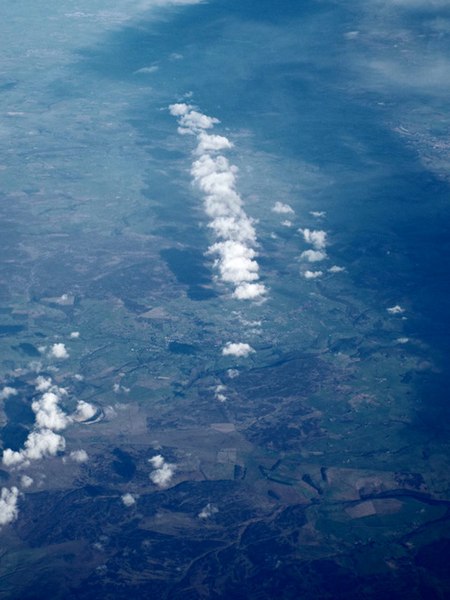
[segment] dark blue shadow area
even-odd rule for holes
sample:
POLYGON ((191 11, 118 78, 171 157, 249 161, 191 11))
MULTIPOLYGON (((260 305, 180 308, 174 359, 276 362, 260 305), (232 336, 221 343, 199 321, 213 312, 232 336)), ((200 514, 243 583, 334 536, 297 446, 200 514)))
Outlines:
POLYGON ((31 399, 25 400, 17 396, 13 396, 4 400, 4 409, 7 419, 7 424, 1 430, 0 434, 3 445, 3 448, 9 448, 15 451, 21 450, 35 420, 35 415, 31 408, 31 399))

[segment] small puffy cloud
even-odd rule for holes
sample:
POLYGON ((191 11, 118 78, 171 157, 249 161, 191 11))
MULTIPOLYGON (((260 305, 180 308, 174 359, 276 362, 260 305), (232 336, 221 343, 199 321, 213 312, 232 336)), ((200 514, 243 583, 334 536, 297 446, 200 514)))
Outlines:
POLYGON ((30 487, 34 482, 34 481, 30 476, 24 475, 23 475, 20 480, 21 484, 22 487, 26 489, 30 487))
POLYGON ((58 405, 60 398, 58 394, 52 391, 46 391, 39 400, 33 401, 31 406, 36 416, 36 426, 43 429, 48 429, 56 431, 62 430, 66 428, 69 422, 68 418, 58 405))
POLYGON ((35 387, 36 391, 42 392, 46 392, 53 386, 51 378, 46 378, 42 376, 38 376, 35 383, 35 387))
POLYGON ((315 262, 319 262, 325 260, 327 257, 327 253, 322 250, 307 250, 303 252, 302 253, 300 257, 300 258, 307 261, 312 263, 315 262))
POLYGON ((281 225, 285 227, 289 227, 288 228, 292 227, 293 224, 292 221, 289 220, 285 220, 281 222, 281 225))
POLYGON ((44 429, 41 431, 32 432, 27 439, 25 443, 25 457, 32 460, 38 460, 45 457, 55 456, 60 452, 64 451, 65 447, 65 439, 61 436, 48 429, 44 429))
POLYGON ((331 273, 340 273, 345 271, 345 268, 340 266, 334 265, 327 270, 331 273))
POLYGON ((150 464, 156 469, 162 467, 165 461, 162 455, 157 455, 149 459, 150 464))
POLYGON ((18 510, 17 505, 18 503, 19 491, 17 487, 13 487, 10 489, 6 488, 2 488, 0 495, 0 525, 2 526, 10 523, 17 519, 18 515, 18 510))
POLYGON ((74 331, 70 333, 70 338, 73 339, 78 339, 80 336, 80 332, 78 331, 74 331))
POLYGON ((70 458, 74 461, 81 464, 86 462, 90 459, 86 451, 82 449, 79 450, 77 450, 70 452, 70 458))
POLYGON ((266 288, 263 284, 259 283, 242 283, 237 286, 232 295, 235 298, 239 300, 258 300, 262 298, 267 292, 266 288))
POLYGON ((10 449, 5 449, 3 455, 3 463, 6 466, 17 466, 32 460, 39 460, 45 457, 55 456, 60 452, 64 451, 65 447, 65 441, 62 436, 48 429, 31 432, 25 442, 23 450, 18 451, 14 451, 10 449))
POLYGON ((315 217, 316 218, 323 218, 326 216, 326 212, 324 211, 310 211, 311 216, 315 217))
POLYGON ((219 511, 217 507, 210 503, 209 503, 198 513, 198 518, 203 519, 207 519, 214 515, 218 513, 219 511))
POLYGON ((234 379, 238 377, 239 377, 239 370, 235 369, 228 369, 227 371, 227 375, 230 379, 234 379))
POLYGON ((408 337, 401 337, 396 339, 396 342, 400 344, 405 344, 409 342, 410 341, 408 337))
POLYGON ((319 270, 320 271, 314 271, 308 270, 303 273, 303 277, 306 279, 311 280, 319 278, 323 275, 323 272, 319 270))
POLYGON ((292 207, 288 204, 277 201, 272 208, 272 212, 279 214, 286 214, 293 215, 296 213, 295 212, 292 207))
POLYGON ((231 149, 233 146, 232 142, 225 137, 224 136, 208 134, 202 131, 198 137, 199 142, 196 151, 197 154, 203 154, 209 152, 217 152, 223 150, 231 149))
POLYGON ((5 449, 3 453, 2 461, 5 466, 9 467, 13 467, 19 465, 25 461, 26 457, 22 451, 14 451, 10 449, 5 449))
POLYGON ((61 359, 61 360, 69 358, 69 354, 66 348, 64 343, 56 343, 54 344, 53 344, 50 350, 50 356, 57 359, 61 359))
POLYGON ((136 500, 135 496, 130 493, 126 493, 120 497, 123 503, 126 507, 130 507, 136 504, 136 500))
POLYGON ((247 343, 236 343, 228 342, 222 350, 222 356, 228 356, 245 357, 252 353, 256 351, 247 343))
POLYGON ((387 312, 392 315, 403 314, 405 311, 406 310, 399 305, 395 305, 387 309, 387 312))
POLYGON ((149 461, 155 469, 151 472, 149 477, 154 484, 161 488, 167 487, 171 481, 173 477, 175 470, 175 466, 166 462, 164 458, 160 455, 158 455, 149 460, 149 461))
POLYGON ((83 400, 79 400, 77 404, 77 409, 73 417, 75 421, 81 422, 86 421, 94 417, 98 410, 91 404, 83 400))
POLYGON ((152 482, 156 485, 161 488, 165 487, 169 484, 173 477, 174 473, 174 466, 170 464, 165 463, 162 467, 154 471, 150 474, 150 478, 152 482))
POLYGON ((193 130, 205 129, 209 129, 220 122, 217 118, 211 117, 199 112, 194 110, 190 110, 189 112, 182 116, 180 120, 181 126, 193 130))
POLYGON ((177 117, 183 116, 189 112, 190 109, 191 111, 192 106, 188 104, 184 103, 175 103, 169 106, 169 110, 171 115, 177 117))
POLYGON ((169 106, 169 110, 172 116, 178 117, 179 123, 182 129, 186 129, 191 133, 200 133, 201 130, 212 128, 215 124, 221 122, 217 119, 206 115, 195 110, 191 105, 183 103, 176 103, 169 106))
POLYGON ((214 392, 215 398, 217 400, 220 402, 224 402, 227 400, 227 396, 223 393, 227 391, 226 385, 220 384, 218 385, 217 385, 214 392))
POLYGON ((327 233, 322 230, 311 230, 306 228, 304 229, 299 229, 299 231, 303 236, 306 243, 310 244, 317 250, 322 250, 326 247, 327 241, 327 233))
POLYGON ((16 389, 9 386, 5 386, 0 392, 0 400, 4 400, 9 398, 18 394, 18 392, 16 389))

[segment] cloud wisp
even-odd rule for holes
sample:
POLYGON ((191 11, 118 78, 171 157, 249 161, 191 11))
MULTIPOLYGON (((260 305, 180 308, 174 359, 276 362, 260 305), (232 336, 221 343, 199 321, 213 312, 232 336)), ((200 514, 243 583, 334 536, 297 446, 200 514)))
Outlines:
POLYGON ((277 201, 272 208, 272 212, 283 215, 293 215, 296 213, 293 209, 289 204, 280 202, 281 201, 277 201))
POLYGON ((404 313, 405 311, 405 309, 399 305, 395 305, 386 309, 389 314, 394 315, 399 315, 404 313))
POLYGON ((178 119, 178 132, 183 135, 193 135, 197 138, 196 157, 192 165, 191 172, 194 182, 204 196, 204 211, 210 219, 209 226, 216 240, 208 249, 208 254, 215 256, 214 266, 218 270, 221 281, 234 286, 233 297, 241 300, 245 299, 256 300, 261 299, 267 292, 266 288, 259 280, 259 266, 257 260, 257 242, 254 221, 244 212, 242 199, 236 189, 237 167, 231 164, 221 152, 233 148, 232 142, 223 136, 206 133, 220 121, 199 112, 191 105, 177 102, 169 107, 170 113, 178 119))

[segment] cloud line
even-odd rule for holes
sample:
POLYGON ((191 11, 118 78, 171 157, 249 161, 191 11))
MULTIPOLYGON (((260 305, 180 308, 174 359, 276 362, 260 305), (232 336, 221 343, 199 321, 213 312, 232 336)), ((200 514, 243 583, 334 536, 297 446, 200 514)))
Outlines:
POLYGON ((242 300, 246 299, 255 300, 261 299, 267 292, 266 287, 259 280, 259 266, 257 260, 257 239, 253 220, 245 212, 242 199, 236 189, 236 175, 238 170, 221 152, 233 148, 233 143, 224 136, 211 134, 205 132, 219 123, 218 119, 199 112, 190 104, 177 103, 169 106, 170 113, 178 119, 178 132, 182 135, 195 135, 197 140, 197 146, 194 153, 196 157, 192 165, 191 172, 194 182, 204 196, 204 211, 210 219, 208 226, 214 234, 216 240, 208 249, 207 254, 215 256, 214 267, 218 271, 221 282, 234 285, 233 297, 242 300))

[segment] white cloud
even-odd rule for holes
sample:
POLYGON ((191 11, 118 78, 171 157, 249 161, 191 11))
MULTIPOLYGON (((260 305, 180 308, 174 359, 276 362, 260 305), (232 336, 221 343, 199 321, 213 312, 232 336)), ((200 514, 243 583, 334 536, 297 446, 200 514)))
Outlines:
POLYGON ((283 220, 281 223, 282 226, 290 228, 293 224, 292 221, 288 220, 283 220))
POLYGON ((228 240, 224 242, 219 242, 210 247, 209 253, 214 253, 219 255, 219 259, 215 260, 219 270, 223 281, 239 284, 246 282, 254 281, 258 279, 259 266, 255 260, 256 252, 251 248, 245 245, 244 243, 228 240))
POLYGON ((387 308, 387 312, 392 315, 403 314, 405 311, 406 310, 399 305, 396 305, 389 308, 387 308))
POLYGON ((239 377, 239 370, 235 369, 228 369, 227 371, 227 375, 230 379, 234 379, 238 377, 239 377))
POLYGON ((183 103, 176 103, 169 106, 169 110, 171 115, 176 117, 180 116, 184 116, 191 108, 191 106, 187 104, 183 103))
POLYGON ((169 484, 173 477, 174 473, 174 466, 170 464, 165 463, 162 467, 154 471, 150 474, 150 478, 154 484, 161 488, 165 487, 169 484))
POLYGON ((19 392, 14 388, 7 386, 5 386, 0 392, 0 400, 4 400, 10 398, 8 397, 16 396, 19 392))
POLYGON ((331 273, 339 273, 345 271, 345 268, 340 266, 334 265, 327 270, 331 273))
POLYGON ((306 279, 310 279, 311 280, 319 278, 323 275, 323 272, 319 270, 320 271, 312 271, 308 270, 303 273, 303 277, 306 279))
POLYGON ((80 332, 78 331, 74 331, 70 333, 70 338, 73 339, 78 339, 80 336, 80 332))
POLYGON ((245 299, 254 300, 261 299, 267 291, 266 287, 260 283, 253 283, 251 284, 247 283, 243 283, 238 285, 232 295, 235 298, 241 300, 247 300, 245 299))
POLYGON ((199 142, 196 151, 197 154, 203 154, 209 152, 215 152, 223 150, 231 149, 234 145, 226 137, 218 135, 213 135, 201 132, 198 137, 199 142))
POLYGON ((179 118, 179 123, 182 128, 187 129, 190 133, 197 134, 203 130, 212 128, 216 124, 221 122, 217 119, 206 115, 195 110, 193 106, 185 103, 177 103, 169 106, 169 110, 172 116, 175 116, 179 118))
POLYGON ((401 344, 405 344, 409 342, 410 341, 408 337, 401 337, 396 339, 397 343, 401 344))
POLYGON ((94 417, 98 410, 91 404, 83 400, 79 400, 77 404, 77 409, 73 417, 74 420, 80 422, 86 421, 94 417))
POLYGON ((278 214, 288 214, 293 215, 296 213, 293 209, 289 204, 280 202, 278 200, 272 208, 272 211, 278 214))
POLYGON ((35 383, 35 389, 40 392, 44 392, 49 390, 52 386, 52 382, 51 378, 46 378, 42 376, 38 376, 35 383))
POLYGON ((300 258, 312 263, 315 262, 319 262, 325 260, 327 257, 327 253, 321 250, 307 250, 303 252, 302 253, 300 257, 300 258))
POLYGON ((50 429, 56 431, 62 430, 66 428, 69 422, 68 418, 58 405, 61 396, 53 391, 48 391, 43 394, 39 400, 33 401, 31 406, 36 416, 36 427, 44 429, 50 429))
POLYGON ((3 463, 7 466, 17 466, 22 464, 26 464, 31 460, 38 460, 46 457, 55 456, 60 452, 64 451, 65 447, 65 441, 63 437, 48 429, 42 429, 44 430, 32 431, 25 442, 23 450, 18 451, 14 451, 10 449, 5 449, 3 455, 3 463))
POLYGON ((312 216, 316 218, 322 218, 326 217, 326 212, 324 211, 310 211, 311 216, 312 216))
POLYGON ((0 525, 2 526, 10 523, 17 519, 18 515, 18 510, 17 506, 19 494, 19 491, 17 487, 13 487, 10 489, 6 488, 2 488, 0 495, 0 525))
POLYGON ((210 503, 209 503, 199 512, 198 517, 201 519, 207 519, 214 515, 218 513, 219 511, 217 507, 210 503))
POLYGON ((219 401, 220 402, 224 402, 227 400, 227 396, 223 393, 227 391, 226 385, 220 384, 215 387, 214 396, 215 394, 215 399, 219 401))
POLYGON ((65 441, 63 437, 48 429, 43 429, 42 431, 32 432, 29 436, 25 443, 26 457, 30 459, 35 460, 50 456, 55 456, 60 452, 64 451, 65 447, 65 441))
POLYGON ((136 500, 135 496, 130 493, 126 493, 120 497, 123 503, 126 507, 130 507, 136 504, 136 500))
MULTIPOLYGON (((162 7, 163 8, 171 6, 183 6, 199 4, 205 0, 139 0, 136 4, 135 9, 139 11, 151 10, 158 7, 162 7)), ((124 16, 121 21, 129 19, 129 12, 125 13, 127 17, 124 16)), ((133 14, 135 11, 133 8, 133 14)))
POLYGON ((49 456, 54 456, 65 449, 65 439, 54 431, 64 430, 71 421, 61 409, 59 403, 62 397, 67 394, 65 389, 52 384, 51 380, 41 376, 36 379, 35 387, 37 391, 43 392, 40 398, 32 402, 31 408, 35 414, 34 430, 30 432, 21 450, 16 451, 6 448, 3 454, 3 463, 7 466, 16 466, 26 464, 31 460, 37 460, 49 456))
POLYGON ((164 488, 169 484, 173 477, 175 470, 175 465, 167 463, 161 455, 158 455, 149 460, 149 461, 155 469, 155 470, 151 472, 149 476, 152 482, 159 487, 164 488))
POLYGON ((163 465, 165 461, 162 455, 157 455, 148 460, 154 468, 157 469, 163 466, 163 465))
POLYGON ((55 358, 58 359, 65 359, 69 358, 69 354, 66 348, 64 343, 56 343, 54 344, 53 344, 50 350, 50 356, 55 358))
POLYGON ((252 353, 256 351, 247 343, 236 343, 228 342, 222 350, 222 355, 227 356, 245 357, 252 353))
POLYGON ((21 480, 20 478, 21 484, 21 486, 26 489, 27 488, 29 488, 34 482, 34 481, 30 476, 26 475, 22 475, 21 480))
POLYGON ((307 228, 303 229, 299 229, 299 232, 303 235, 305 242, 310 244, 317 250, 321 250, 326 247, 327 239, 327 235, 325 231, 321 230, 311 230, 307 228))
POLYGON ((151 65, 153 66, 145 67, 141 68, 134 72, 134 74, 150 74, 158 71, 159 70, 159 66, 155 65, 151 65))
POLYGON ((84 463, 88 461, 89 457, 86 451, 82 449, 78 450, 77 450, 70 452, 70 458, 74 461, 78 463, 84 463))

